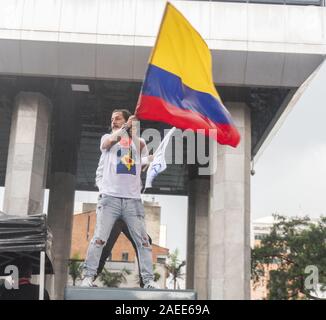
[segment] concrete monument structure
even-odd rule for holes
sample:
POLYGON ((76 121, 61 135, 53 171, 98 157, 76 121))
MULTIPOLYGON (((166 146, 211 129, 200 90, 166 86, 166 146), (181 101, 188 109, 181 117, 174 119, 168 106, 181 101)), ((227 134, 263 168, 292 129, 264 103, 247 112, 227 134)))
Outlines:
MULTIPOLYGON (((54 235, 55 263, 55 292, 58 299, 63 297, 70 247, 71 228, 75 190, 95 190, 94 177, 99 155, 98 145, 100 137, 107 129, 108 116, 115 107, 124 106, 134 111, 151 48, 154 42, 166 1, 130 0, 109 1, 105 0, 47 0, 13 1, 5 0, 0 5, 0 184, 5 187, 4 212, 23 215, 41 212, 44 188, 51 189, 48 212, 49 223, 54 235)), ((189 195, 187 286, 196 290, 200 299, 250 299, 250 164, 281 115, 287 112, 286 106, 295 91, 322 62, 326 53, 326 10, 320 1, 297 1, 300 6, 270 3, 259 4, 213 1, 172 1, 202 35, 212 51, 214 79, 223 100, 233 117, 242 137, 240 145, 235 149, 225 146, 216 146, 214 160, 218 168, 213 175, 199 176, 196 165, 174 164, 156 180, 152 193, 189 195)), ((165 124, 145 122, 142 126, 157 128, 163 132, 165 124)))

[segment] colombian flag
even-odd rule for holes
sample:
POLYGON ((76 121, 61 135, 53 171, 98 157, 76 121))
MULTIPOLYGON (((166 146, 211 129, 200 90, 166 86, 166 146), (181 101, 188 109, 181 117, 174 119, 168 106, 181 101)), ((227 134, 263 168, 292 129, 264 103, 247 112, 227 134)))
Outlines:
POLYGON ((240 135, 233 122, 229 113, 223 104, 213 83, 211 54, 207 45, 200 35, 173 5, 167 3, 157 39, 150 58, 146 75, 137 105, 135 115, 140 119, 164 122, 182 129, 205 129, 205 134, 209 136, 209 129, 217 129, 217 141, 221 144, 227 144, 236 148, 240 140, 240 135))

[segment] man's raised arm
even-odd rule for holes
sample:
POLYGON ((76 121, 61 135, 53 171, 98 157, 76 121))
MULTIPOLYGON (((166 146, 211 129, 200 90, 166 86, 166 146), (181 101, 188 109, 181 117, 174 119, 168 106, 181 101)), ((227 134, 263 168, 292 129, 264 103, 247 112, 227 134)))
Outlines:
POLYGON ((132 122, 136 117, 132 115, 133 116, 130 116, 127 122, 118 130, 112 133, 111 135, 104 139, 101 145, 101 149, 111 150, 109 149, 115 144, 121 140, 122 136, 126 135, 127 134, 127 130, 132 127, 132 122))

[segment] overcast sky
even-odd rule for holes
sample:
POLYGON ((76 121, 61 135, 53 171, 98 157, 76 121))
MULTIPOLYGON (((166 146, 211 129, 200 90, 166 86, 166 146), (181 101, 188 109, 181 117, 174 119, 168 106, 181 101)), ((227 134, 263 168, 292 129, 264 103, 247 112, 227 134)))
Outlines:
POLYGON ((251 205, 252 211, 252 218, 262 217, 275 212, 286 215, 308 215, 312 217, 317 217, 326 213, 326 105, 325 101, 326 83, 326 63, 321 68, 290 113, 281 127, 254 166, 256 173, 252 178, 251 183, 252 201, 251 205))
MULTIPOLYGON (((251 215, 252 219, 270 215, 275 212, 287 215, 308 215, 312 217, 317 217, 326 213, 326 107, 325 99, 326 83, 326 65, 325 63, 288 116, 280 129, 266 148, 255 165, 256 174, 251 179, 251 215)), ((155 196, 162 207, 161 223, 167 225, 167 247, 173 250, 177 247, 180 249, 181 257, 185 259, 186 251, 186 233, 187 197, 155 196)), ((96 201, 96 194, 90 193, 86 197, 84 192, 76 194, 76 201, 96 201)), ((0 188, 0 211, 3 206, 3 188, 0 188)))

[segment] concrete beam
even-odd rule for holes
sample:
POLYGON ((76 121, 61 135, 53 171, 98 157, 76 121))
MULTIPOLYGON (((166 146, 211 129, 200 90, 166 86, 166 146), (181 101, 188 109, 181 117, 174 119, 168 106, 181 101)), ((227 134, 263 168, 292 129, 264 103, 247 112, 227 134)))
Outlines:
MULTIPOLYGON (((148 59, 156 37, 164 9, 165 1, 131 0, 109 1, 101 0, 67 1, 38 0, 36 6, 33 2, 2 0, 0 7, 0 74, 42 75, 58 77, 69 77, 99 79, 142 80, 145 74, 148 59)), ((171 1, 176 6, 202 35, 212 52, 214 78, 217 85, 273 86, 288 87, 299 87, 323 60, 326 54, 326 7, 235 3, 208 1, 171 1)))

